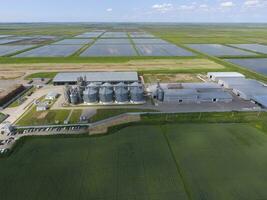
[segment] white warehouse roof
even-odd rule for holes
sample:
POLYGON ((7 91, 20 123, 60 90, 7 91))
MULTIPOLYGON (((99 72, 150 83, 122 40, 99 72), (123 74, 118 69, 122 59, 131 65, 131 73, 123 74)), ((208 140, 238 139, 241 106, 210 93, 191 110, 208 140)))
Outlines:
POLYGON ((236 77, 246 77, 242 74, 237 72, 209 72, 207 75, 210 79, 215 80, 217 80, 219 78, 224 78, 222 77, 228 78, 226 77, 230 78, 233 77, 231 78, 236 77))
POLYGON ((52 99, 56 99, 57 98, 59 94, 56 92, 50 92, 46 95, 45 99, 49 100, 52 99))
POLYGON ((62 73, 58 73, 54 79, 53 82, 61 83, 68 82, 77 82, 77 78, 82 77, 86 77, 87 81, 90 82, 133 82, 138 81, 138 76, 137 72, 66 72, 62 73))
POLYGON ((267 87, 262 86, 258 87, 260 86, 256 86, 250 85, 252 86, 241 85, 237 85, 233 88, 233 92, 236 93, 243 94, 240 96, 248 100, 251 99, 252 99, 256 96, 262 96, 267 95, 267 87))
POLYGON ((259 87, 264 86, 261 83, 256 80, 252 79, 238 78, 220 78, 218 82, 220 85, 224 85, 227 88, 233 88, 238 85, 239 85, 243 87, 259 87))

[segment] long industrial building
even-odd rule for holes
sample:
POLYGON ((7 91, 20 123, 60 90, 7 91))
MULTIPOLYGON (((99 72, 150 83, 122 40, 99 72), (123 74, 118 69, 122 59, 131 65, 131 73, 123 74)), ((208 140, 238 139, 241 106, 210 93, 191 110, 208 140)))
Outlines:
POLYGON ((63 85, 67 84, 72 85, 76 85, 78 81, 79 78, 82 77, 86 83, 104 83, 117 84, 121 82, 123 82, 129 84, 134 82, 138 82, 139 80, 137 72, 65 72, 63 73, 58 73, 53 80, 53 84, 56 85, 63 85))
POLYGON ((252 101, 260 105, 265 108, 267 108, 267 86, 264 84, 256 80, 252 79, 246 79, 244 75, 234 77, 230 75, 228 78, 228 73, 226 72, 225 74, 221 76, 216 78, 212 77, 208 74, 208 77, 212 80, 213 80, 217 81, 219 85, 220 85, 226 89, 230 89, 236 95, 245 100, 252 101))
POLYGON ((210 79, 214 81, 218 81, 221 78, 242 78, 246 77, 242 74, 237 72, 209 72, 207 75, 210 79))
POLYGON ((215 83, 171 83, 173 84, 163 83, 165 84, 161 84, 150 86, 148 90, 151 94, 153 98, 164 103, 176 103, 180 104, 187 103, 192 103, 213 102, 223 102, 227 103, 232 101, 233 97, 229 93, 224 91, 221 86, 215 83))

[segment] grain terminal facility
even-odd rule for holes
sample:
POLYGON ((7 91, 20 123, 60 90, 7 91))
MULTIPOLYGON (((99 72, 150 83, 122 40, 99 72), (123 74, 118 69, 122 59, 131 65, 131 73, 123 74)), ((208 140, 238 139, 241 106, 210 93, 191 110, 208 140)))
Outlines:
POLYGON ((139 80, 137 72, 82 72, 78 73, 60 73, 55 77, 53 81, 55 85, 67 84, 65 90, 65 94, 64 94, 66 102, 73 105, 80 104, 96 105, 94 104, 105 104, 109 105, 114 104, 140 104, 145 103, 145 91, 144 86, 139 80), (76 85, 74 86, 68 86, 70 85, 76 85))

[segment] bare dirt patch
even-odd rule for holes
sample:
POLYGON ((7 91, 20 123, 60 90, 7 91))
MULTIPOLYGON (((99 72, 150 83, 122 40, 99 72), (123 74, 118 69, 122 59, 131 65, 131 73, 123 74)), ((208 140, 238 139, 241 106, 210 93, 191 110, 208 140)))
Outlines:
POLYGON ((10 73, 10 71, 1 71, 0 74, 0 80, 1 80, 16 79, 21 77, 25 75, 25 73, 23 72, 14 72, 10 73))
POLYGON ((145 80, 146 83, 155 83, 159 81, 162 82, 199 82, 200 80, 197 76, 197 74, 188 74, 180 73, 178 74, 144 74, 143 76, 145 80))

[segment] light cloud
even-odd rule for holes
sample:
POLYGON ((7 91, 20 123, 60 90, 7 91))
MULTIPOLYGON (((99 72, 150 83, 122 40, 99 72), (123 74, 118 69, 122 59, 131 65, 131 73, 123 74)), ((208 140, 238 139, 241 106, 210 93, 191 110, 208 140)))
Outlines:
POLYGON ((267 6, 267 0, 247 0, 244 2, 244 6, 249 8, 250 7, 262 7, 267 6))
POLYGON ((224 8, 229 8, 234 7, 235 4, 231 1, 225 1, 227 2, 223 2, 219 5, 224 8))
POLYGON ((107 8, 106 11, 108 12, 112 12, 114 10, 111 8, 107 8))
POLYGON ((156 4, 152 6, 152 9, 157 11, 160 12, 164 13, 168 11, 173 10, 174 6, 170 3, 164 3, 162 4, 156 4))
POLYGON ((193 5, 182 5, 178 7, 178 10, 193 10, 197 7, 196 6, 192 4, 193 5))
POLYGON ((206 9, 209 7, 207 4, 201 4, 199 7, 199 8, 206 9))

